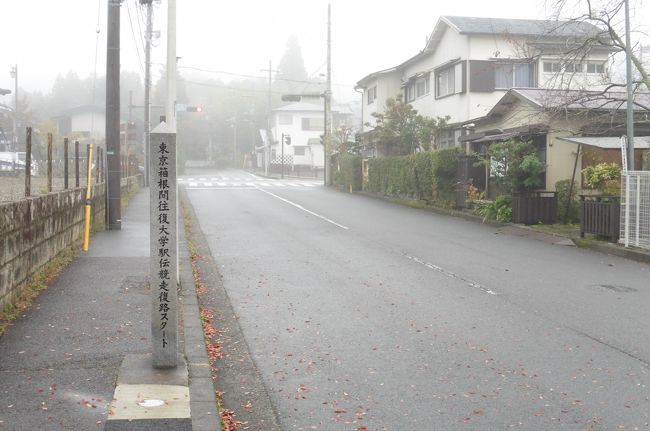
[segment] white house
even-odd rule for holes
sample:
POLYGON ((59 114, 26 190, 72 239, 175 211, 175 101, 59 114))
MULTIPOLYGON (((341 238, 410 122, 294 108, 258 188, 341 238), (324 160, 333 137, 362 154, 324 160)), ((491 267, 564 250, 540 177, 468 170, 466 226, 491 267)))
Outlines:
POLYGON ((281 157, 284 153, 284 165, 291 165, 308 166, 314 168, 322 168, 324 164, 324 152, 320 137, 324 130, 324 114, 323 105, 305 102, 297 102, 274 109, 271 122, 271 132, 272 138, 270 164, 282 164, 281 157), (289 137, 282 142, 283 136, 289 137))
MULTIPOLYGON (((324 133, 324 108, 322 102, 318 98, 312 102, 307 99, 304 101, 293 103, 274 109, 271 121, 271 132, 272 138, 270 160, 272 165, 281 165, 284 153, 284 164, 292 169, 303 167, 313 169, 322 169, 324 165, 324 153, 321 137, 324 133)), ((341 125, 353 126, 353 113, 349 106, 332 106, 332 126, 334 130, 341 125)))
POLYGON ((612 50, 606 47, 594 48, 587 53, 577 49, 585 39, 601 35, 601 30, 588 23, 545 20, 531 20, 442 16, 438 21, 422 51, 398 66, 369 74, 358 82, 356 88, 364 91, 363 122, 371 124, 364 131, 372 130, 373 112, 383 112, 387 98, 400 95, 421 114, 430 117, 449 117, 449 127, 437 137, 435 144, 438 148, 459 145, 459 137, 470 132, 472 119, 485 116, 510 88, 547 88, 594 89, 607 83, 607 62, 612 50), (575 54, 567 56, 569 50, 575 50, 575 54))
POLYGON ((69 110, 57 118, 58 122, 59 132, 63 135, 76 134, 82 137, 103 141, 105 136, 105 124, 106 118, 104 108, 92 105, 84 105, 69 110))

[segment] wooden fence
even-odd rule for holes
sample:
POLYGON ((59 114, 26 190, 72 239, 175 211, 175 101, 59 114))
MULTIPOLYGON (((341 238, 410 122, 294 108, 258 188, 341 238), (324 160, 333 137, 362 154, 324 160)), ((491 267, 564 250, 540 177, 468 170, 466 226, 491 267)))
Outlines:
POLYGON ((585 233, 592 234, 609 238, 613 243, 618 240, 620 228, 620 200, 618 197, 596 196, 580 195, 580 237, 584 237, 585 233))
POLYGON ((557 192, 537 191, 538 192, 517 193, 513 194, 512 202, 513 218, 513 223, 530 224, 535 224, 539 223, 548 224, 554 224, 557 220, 557 192))

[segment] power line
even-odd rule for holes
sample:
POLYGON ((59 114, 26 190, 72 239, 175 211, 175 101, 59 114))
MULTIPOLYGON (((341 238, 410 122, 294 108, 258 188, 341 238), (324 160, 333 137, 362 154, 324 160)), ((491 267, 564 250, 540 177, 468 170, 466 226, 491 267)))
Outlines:
MULTIPOLYGON (((178 81, 190 84, 201 86, 216 88, 220 88, 245 93, 261 93, 268 94, 268 89, 257 89, 245 88, 233 87, 221 84, 215 84, 211 83, 194 81, 186 79, 178 78, 178 81)), ((282 95, 286 92, 273 91, 272 90, 271 94, 282 95)), ((163 78, 163 75, 156 75, 157 79, 163 78)))
POLYGON ((144 39, 141 22, 145 22, 143 20, 142 12, 143 14, 143 8, 139 7, 138 0, 134 0, 136 3, 136 15, 138 27, 139 28, 140 42, 142 43, 143 49, 144 50, 146 46, 144 39))
POLYGON ((133 26, 133 24, 130 11, 129 2, 126 2, 127 15, 128 15, 131 32, 136 51, 136 52, 138 59, 138 63, 142 72, 144 73, 143 63, 141 57, 138 43, 133 26))
MULTIPOLYGON (((268 78, 267 76, 263 76, 239 73, 225 71, 219 70, 213 70, 192 66, 180 66, 179 64, 178 69, 186 69, 215 74, 220 74, 244 78, 267 80, 268 78)), ((276 78, 276 81, 280 81, 297 83, 310 84, 325 84, 325 82, 304 80, 297 80, 285 78, 276 78)), ((347 84, 339 83, 337 84, 333 84, 331 85, 342 87, 353 87, 353 84, 347 84)), ((324 65, 323 63, 317 70, 314 74, 318 72, 324 65)), ((155 64, 164 66, 164 64, 160 63, 155 63, 155 64)))

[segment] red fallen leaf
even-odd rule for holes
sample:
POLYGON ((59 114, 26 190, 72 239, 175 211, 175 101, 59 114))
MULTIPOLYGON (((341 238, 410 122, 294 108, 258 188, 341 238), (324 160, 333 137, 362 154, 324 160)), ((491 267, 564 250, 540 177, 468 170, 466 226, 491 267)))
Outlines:
POLYGON ((482 410, 478 409, 474 410, 473 413, 475 415, 479 415, 477 416, 483 415, 484 412, 482 410))
POLYGON ((356 428, 356 431, 368 431, 368 428, 364 426, 360 426, 356 428))

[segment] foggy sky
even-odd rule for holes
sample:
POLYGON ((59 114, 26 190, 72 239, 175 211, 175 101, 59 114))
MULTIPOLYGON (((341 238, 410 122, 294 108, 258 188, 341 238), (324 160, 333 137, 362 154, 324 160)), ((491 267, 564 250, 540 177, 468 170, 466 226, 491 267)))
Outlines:
MULTIPOLYGON (((180 58, 179 72, 184 73, 183 66, 230 73, 202 73, 207 77, 226 81, 238 79, 237 74, 263 76, 270 60, 277 65, 284 51, 287 38, 292 34, 299 38, 308 74, 316 77, 325 72, 326 44, 327 0, 225 1, 177 0, 177 54, 180 58)), ((404 0, 393 2, 370 0, 331 0, 332 18, 333 90, 340 100, 358 97, 351 87, 360 79, 369 73, 396 65, 420 51, 440 15, 451 15, 520 18, 546 18, 550 12, 549 2, 537 0, 500 0, 496 2, 481 0, 458 0, 451 2, 404 0)), ((9 72, 14 63, 19 65, 19 88, 48 93, 56 76, 73 70, 83 77, 105 74, 106 40, 106 0, 35 0, 28 2, 20 0, 3 0, 0 33, 2 52, 0 56, 0 88, 14 88, 9 72)), ((121 7, 121 69, 143 73, 144 50, 143 45, 144 15, 137 0, 126 0, 121 7)), ((167 1, 155 6, 154 29, 160 31, 161 38, 153 52, 153 77, 156 81, 165 60, 166 16, 167 1)), ((649 1, 631 0, 636 21, 650 22, 649 1)), ((0 103, 13 104, 12 96, 0 97, 0 103)))

